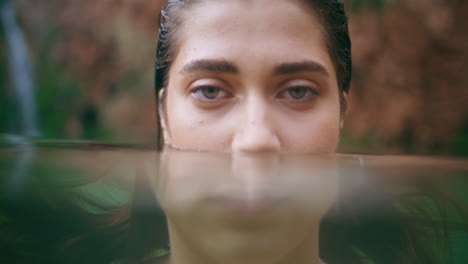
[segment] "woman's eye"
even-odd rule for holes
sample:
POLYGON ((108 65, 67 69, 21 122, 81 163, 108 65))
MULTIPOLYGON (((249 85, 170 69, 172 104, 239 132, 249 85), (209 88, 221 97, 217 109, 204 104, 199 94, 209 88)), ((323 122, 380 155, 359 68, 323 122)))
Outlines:
POLYGON ((280 93, 278 97, 285 99, 301 101, 306 101, 312 99, 320 94, 315 90, 311 88, 307 87, 296 86, 298 87, 293 87, 285 90, 280 93))
POLYGON ((195 89, 191 92, 193 96, 200 100, 209 101, 222 99, 229 98, 230 94, 224 90, 220 88, 211 86, 204 86, 206 87, 202 87, 195 89))

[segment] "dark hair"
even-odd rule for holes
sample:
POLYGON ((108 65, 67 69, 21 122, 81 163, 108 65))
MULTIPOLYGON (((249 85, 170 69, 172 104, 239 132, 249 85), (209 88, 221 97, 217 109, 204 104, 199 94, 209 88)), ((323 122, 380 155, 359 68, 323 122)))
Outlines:
MULTIPOLYGON (((115 180, 111 174, 89 175, 58 169, 49 164, 45 166, 40 164, 31 168, 31 175, 18 185, 14 196, 0 195, 0 263, 77 263, 154 263, 154 257, 168 249, 168 236, 165 216, 161 210, 146 177, 135 177, 135 189, 131 186, 122 186, 109 191, 109 184, 115 186, 115 180), (96 193, 105 194, 100 196, 89 195, 79 190, 88 186, 95 186, 96 193), (130 196, 122 200, 122 204, 116 204, 110 196, 123 198, 128 190, 130 196)), ((9 177, 9 171, 0 165, 0 172, 9 177)), ((4 187, 2 179, 0 178, 0 186, 4 187)))
MULTIPOLYGON (((135 175, 135 185, 129 189, 131 195, 120 205, 110 205, 108 194, 103 187, 110 183, 114 185, 115 179, 102 180, 107 175, 92 176, 76 175, 69 171, 48 166, 39 166, 32 169, 33 175, 17 189, 17 195, 10 200, 5 194, 0 194, 0 263, 154 263, 161 251, 169 249, 168 230, 165 219, 147 176, 135 175), (79 192, 91 184, 93 192, 79 192)), ((447 263, 460 263, 464 255, 451 255, 456 247, 452 243, 455 234, 459 237, 460 254, 464 253, 463 249, 467 219, 463 189, 466 185, 466 174, 452 175, 447 183, 446 175, 423 175, 397 183, 394 178, 385 182, 378 174, 368 175, 367 184, 362 185, 362 176, 348 172, 340 178, 340 193, 337 201, 320 223, 320 258, 330 264, 353 263, 411 263, 424 264, 447 263)), ((0 163, 0 172, 5 172, 5 166, 0 163)))
MULTIPOLYGON (((349 91, 352 71, 351 44, 348 27, 348 18, 345 12, 344 5, 338 0, 299 0, 307 5, 316 13, 320 20, 322 25, 330 56, 335 68, 339 90, 341 109, 342 114, 346 111, 346 101, 343 95, 349 91)), ((201 0, 168 0, 162 10, 160 16, 160 20, 159 35, 156 54, 155 87, 156 93, 156 100, 158 103, 158 125, 159 123, 159 114, 163 108, 165 94, 159 99, 159 94, 160 90, 166 87, 168 82, 168 73, 174 58, 177 51, 177 47, 178 31, 183 23, 183 12, 201 0)), ((162 144, 161 132, 157 143, 161 148, 162 144)), ((167 91, 163 90, 163 94, 167 91)))

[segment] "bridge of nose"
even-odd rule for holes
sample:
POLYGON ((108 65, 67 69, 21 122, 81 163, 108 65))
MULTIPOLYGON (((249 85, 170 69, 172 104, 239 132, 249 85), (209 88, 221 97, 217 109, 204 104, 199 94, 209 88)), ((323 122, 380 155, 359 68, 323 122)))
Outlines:
POLYGON ((271 117, 271 110, 267 98, 258 95, 246 100, 242 108, 239 120, 239 124, 235 132, 232 142, 232 151, 247 152, 277 152, 281 150, 281 144, 271 117))

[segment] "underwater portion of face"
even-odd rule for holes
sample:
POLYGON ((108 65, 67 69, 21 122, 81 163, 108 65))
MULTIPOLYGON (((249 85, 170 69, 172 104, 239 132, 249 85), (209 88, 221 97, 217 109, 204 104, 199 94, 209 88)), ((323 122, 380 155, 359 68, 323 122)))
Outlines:
POLYGON ((212 151, 255 152, 335 152, 338 145, 340 122, 340 106, 336 73, 328 51, 322 27, 312 10, 296 1, 273 0, 269 1, 203 1, 190 8, 184 16, 184 23, 179 32, 178 50, 169 72, 164 120, 166 144, 178 149, 212 151))
POLYGON ((318 257, 318 236, 319 222, 338 195, 338 173, 335 156, 283 155, 275 153, 225 153, 171 151, 164 151, 161 177, 153 177, 154 188, 159 202, 167 216, 171 241, 171 254, 174 261, 179 260, 181 255, 191 261, 179 263, 221 263, 225 264, 244 263, 248 264, 287 263, 319 263, 304 256, 310 255, 318 257))

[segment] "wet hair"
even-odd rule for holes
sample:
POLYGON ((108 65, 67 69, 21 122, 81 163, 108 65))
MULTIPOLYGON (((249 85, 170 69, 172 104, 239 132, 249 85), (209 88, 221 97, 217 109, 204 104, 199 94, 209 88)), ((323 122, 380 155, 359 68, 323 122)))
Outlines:
MULTIPOLYGON (((124 186, 109 189, 109 186, 117 186, 111 174, 91 175, 62 171, 52 166, 33 165, 31 175, 11 192, 8 188, 3 189, 5 193, 0 194, 0 263, 46 263, 50 264, 61 263, 79 264, 84 263, 98 264, 111 263, 154 263, 154 259, 165 252, 169 241, 165 216, 162 212, 154 195, 147 177, 135 177, 135 186, 124 186), (94 186, 97 196, 81 191, 88 186, 94 186), (122 204, 115 203, 115 197, 120 197, 122 204), (130 195, 123 199, 128 191, 130 195)), ((0 164, 0 172, 9 177, 8 171, 0 164)), ((9 187, 4 182, 0 178, 0 187, 9 187)))
MULTIPOLYGON (((135 175, 134 186, 128 186, 130 194, 121 205, 111 205, 109 196, 118 196, 118 190, 113 189, 110 195, 108 185, 115 186, 115 180, 104 175, 94 176, 72 174, 46 166, 40 166, 32 170, 34 176, 17 188, 15 197, 9 199, 5 194, 0 195, 0 250, 0 263, 157 263, 159 256, 170 251, 167 223, 147 176, 135 175), (79 192, 91 185, 94 192, 79 192)), ((359 185, 355 175, 347 173, 340 180, 340 193, 338 199, 320 223, 320 258, 328 264, 348 263, 352 264, 375 263, 383 264, 404 263, 429 264, 444 263, 463 263, 467 215, 463 190, 466 185, 466 175, 462 174, 451 178, 448 183, 445 175, 413 175, 411 180, 395 183, 395 179, 378 183, 382 176, 372 174, 368 185, 359 185), (455 250, 460 251, 458 255, 452 255, 455 250), (454 241, 455 236, 459 236, 459 241, 454 241)), ((0 172, 5 171, 0 163, 0 172)))
MULTIPOLYGON (((329 54, 334 65, 337 76, 337 81, 339 89, 341 113, 346 112, 346 101, 344 95, 348 93, 350 85, 352 69, 351 44, 348 27, 348 18, 345 12, 344 5, 338 0, 296 0, 300 3, 306 4, 318 17, 322 26, 329 54)), ((156 100, 158 103, 158 125, 159 123, 159 115, 163 113, 164 102, 166 90, 169 78, 168 74, 173 61, 177 52, 178 46, 179 33, 183 23, 184 12, 194 5, 203 0, 168 0, 162 10, 160 16, 160 20, 159 35, 156 54, 155 87, 156 93, 156 100), (159 92, 164 89, 161 98, 159 98, 159 92)), ((159 132, 158 146, 162 147, 162 136, 159 132)))

